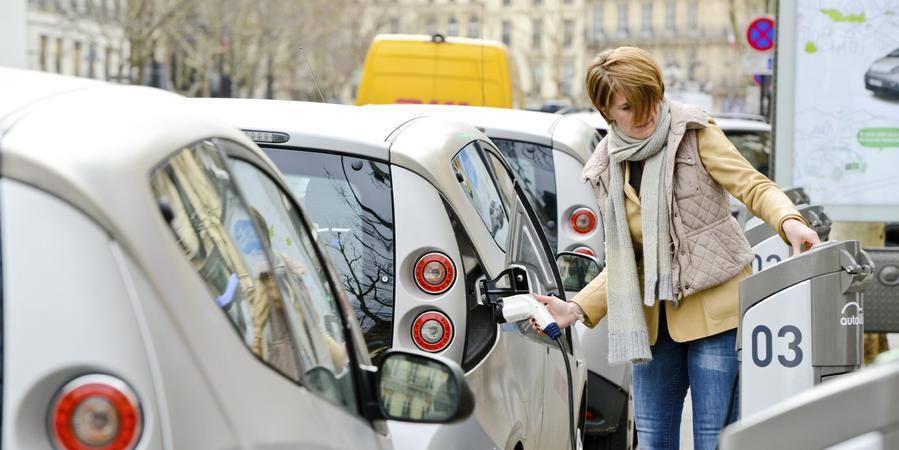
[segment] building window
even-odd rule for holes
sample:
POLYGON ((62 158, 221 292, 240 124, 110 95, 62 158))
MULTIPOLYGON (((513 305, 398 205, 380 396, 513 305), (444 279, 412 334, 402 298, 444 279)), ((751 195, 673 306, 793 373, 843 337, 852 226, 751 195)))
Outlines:
POLYGON ((111 77, 112 73, 111 74, 112 60, 113 54, 112 47, 106 47, 105 51, 104 64, 104 79, 108 81, 111 77))
POLYGON ((629 32, 628 16, 629 10, 629 6, 628 2, 624 1, 620 1, 618 5, 618 33, 622 35, 627 35, 629 32))
POLYGON ((426 22, 426 29, 425 33, 428 35, 432 35, 436 34, 437 31, 436 26, 436 19, 432 18, 428 18, 426 22))
POLYGON ((539 19, 534 19, 532 25, 532 47, 538 49, 541 47, 542 35, 542 21, 539 19))
POLYGON ((541 0, 533 0, 533 4, 534 6, 538 6, 543 4, 543 1, 541 0))
POLYGON ((62 61, 64 48, 63 39, 61 38, 57 38, 56 41, 55 66, 54 68, 56 73, 62 73, 62 61))
POLYGON ((642 5, 642 24, 641 31, 645 34, 651 34, 653 30, 652 24, 653 6, 652 1, 645 1, 642 5))
POLYGON ((573 42, 574 28, 574 23, 572 19, 564 19, 563 24, 563 48, 570 48, 573 42))
POLYGON ((458 24, 457 20, 453 17, 452 17, 448 19, 447 26, 447 35, 450 36, 457 36, 458 34, 458 24))
POLYGON ((479 37, 480 33, 480 28, 479 19, 475 16, 471 16, 468 22, 468 26, 467 35, 470 38, 475 38, 479 37))
POLYGON ((698 21, 698 5, 696 0, 690 0, 687 5, 687 24, 688 30, 697 31, 698 21))
POLYGON ((90 43, 88 49, 87 61, 88 65, 88 71, 87 76, 90 78, 96 78, 97 76, 95 64, 98 56, 97 53, 97 48, 95 43, 90 43))
POLYGON ((510 6, 511 4, 511 0, 503 0, 502 4, 504 5, 502 6, 510 6))
POLYGON ((75 40, 74 44, 73 57, 73 70, 72 74, 76 76, 81 76, 81 51, 82 47, 81 42, 75 40))
POLYGON ((666 31, 673 33, 676 31, 676 7, 677 3, 676 0, 666 0, 666 16, 665 23, 666 31))
POLYGON ((511 22, 507 21, 502 21, 501 29, 502 37, 502 41, 505 45, 510 46, 512 37, 512 31, 511 22))
POLYGON ((39 35, 39 50, 38 69, 41 71, 47 71, 47 47, 48 37, 45 35, 39 35))
POLYGON ((532 90, 532 94, 539 96, 541 91, 543 78, 543 68, 541 64, 534 64, 532 67, 532 75, 533 79, 532 90))
POLYGON ((593 9, 593 18, 592 39, 594 42, 598 42, 602 40, 603 34, 603 15, 604 5, 596 5, 593 9))
POLYGON ((563 95, 570 97, 572 94, 572 83, 574 76, 574 69, 572 63, 565 63, 562 68, 561 79, 561 90, 563 95))
POLYGON ((397 17, 392 17, 390 20, 390 32, 393 33, 399 33, 400 24, 399 22, 399 18, 397 17))

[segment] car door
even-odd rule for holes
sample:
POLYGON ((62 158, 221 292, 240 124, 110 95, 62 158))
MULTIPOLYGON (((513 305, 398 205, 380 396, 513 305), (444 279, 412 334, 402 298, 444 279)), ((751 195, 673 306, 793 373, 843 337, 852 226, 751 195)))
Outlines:
MULTIPOLYGON (((532 293, 553 295, 565 299, 565 292, 560 288, 561 280, 546 238, 522 186, 514 181, 509 169, 489 145, 484 144, 485 153, 501 191, 511 205, 511 220, 510 243, 507 258, 507 263, 526 267, 529 278, 529 287, 532 293)), ((546 361, 543 367, 544 375, 543 409, 540 442, 539 448, 555 448, 568 440, 568 395, 567 390, 569 382, 561 352, 556 343, 544 336, 537 336, 526 323, 520 323, 525 329, 521 331, 531 339, 545 345, 546 361)), ((566 340, 570 363, 575 365, 572 349, 571 333, 567 331, 562 337, 566 340)))
POLYGON ((274 278, 280 281, 283 300, 281 304, 288 327, 300 352, 306 387, 318 394, 316 411, 324 417, 325 429, 308 430, 326 437, 334 448, 391 448, 385 434, 377 432, 369 422, 362 417, 357 375, 354 369, 360 356, 352 341, 365 345, 358 335, 351 336, 357 329, 347 325, 349 306, 340 304, 329 274, 330 268, 317 251, 313 235, 292 196, 265 172, 247 161, 231 160, 232 171, 263 241, 270 247, 274 278))
POLYGON ((199 300, 212 302, 221 313, 221 319, 206 316, 201 320, 217 328, 232 328, 238 339, 216 335, 215 347, 204 347, 209 341, 197 342, 212 386, 220 403, 221 413, 233 423, 234 433, 243 448, 385 448, 383 438, 360 415, 360 396, 356 389, 354 354, 343 324, 335 296, 311 237, 290 197, 261 170, 244 160, 227 160, 225 154, 252 154, 232 141, 207 140, 178 151, 155 170, 151 177, 152 189, 160 210, 181 250, 212 295, 199 300))

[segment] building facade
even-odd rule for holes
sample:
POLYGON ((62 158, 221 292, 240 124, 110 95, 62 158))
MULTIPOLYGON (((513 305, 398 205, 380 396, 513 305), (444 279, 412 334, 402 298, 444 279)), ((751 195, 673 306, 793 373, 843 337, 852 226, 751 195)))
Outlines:
POLYGON ((29 69, 75 76, 122 82, 128 75, 128 42, 121 25, 121 20, 125 13, 126 0, 29 0, 27 7, 26 30, 26 62, 29 69))
POLYGON ((523 90, 531 107, 553 102, 587 107, 583 84, 585 67, 598 51, 625 45, 637 46, 648 50, 663 67, 669 91, 675 95, 684 93, 693 98, 707 97, 710 109, 732 111, 750 111, 759 92, 751 75, 742 72, 742 54, 748 51, 743 31, 751 17, 764 14, 770 2, 754 0, 584 0, 398 0, 402 10, 386 32, 441 34, 453 36, 481 37, 501 41, 508 45, 515 59, 523 90))

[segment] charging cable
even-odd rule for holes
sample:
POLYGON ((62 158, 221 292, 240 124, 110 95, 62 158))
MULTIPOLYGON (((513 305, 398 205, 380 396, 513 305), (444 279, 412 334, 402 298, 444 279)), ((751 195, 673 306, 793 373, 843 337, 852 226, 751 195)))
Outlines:
POLYGON ((572 450, 578 450, 574 422, 575 413, 574 409, 572 373, 566 344, 564 339, 560 339, 563 333, 543 303, 538 301, 529 295, 520 294, 502 298, 498 303, 495 313, 497 323, 510 322, 516 322, 533 318, 548 337, 556 342, 560 349, 565 365, 568 384, 569 430, 570 445, 572 450))

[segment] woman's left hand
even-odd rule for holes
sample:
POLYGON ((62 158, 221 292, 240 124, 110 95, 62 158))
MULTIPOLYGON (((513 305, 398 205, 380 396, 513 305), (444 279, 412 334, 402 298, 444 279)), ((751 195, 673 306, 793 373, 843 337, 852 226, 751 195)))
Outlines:
POLYGON ((800 254, 814 246, 820 244, 820 240, 817 233, 802 222, 796 219, 788 219, 783 223, 782 228, 785 235, 792 246, 794 255, 800 254))

